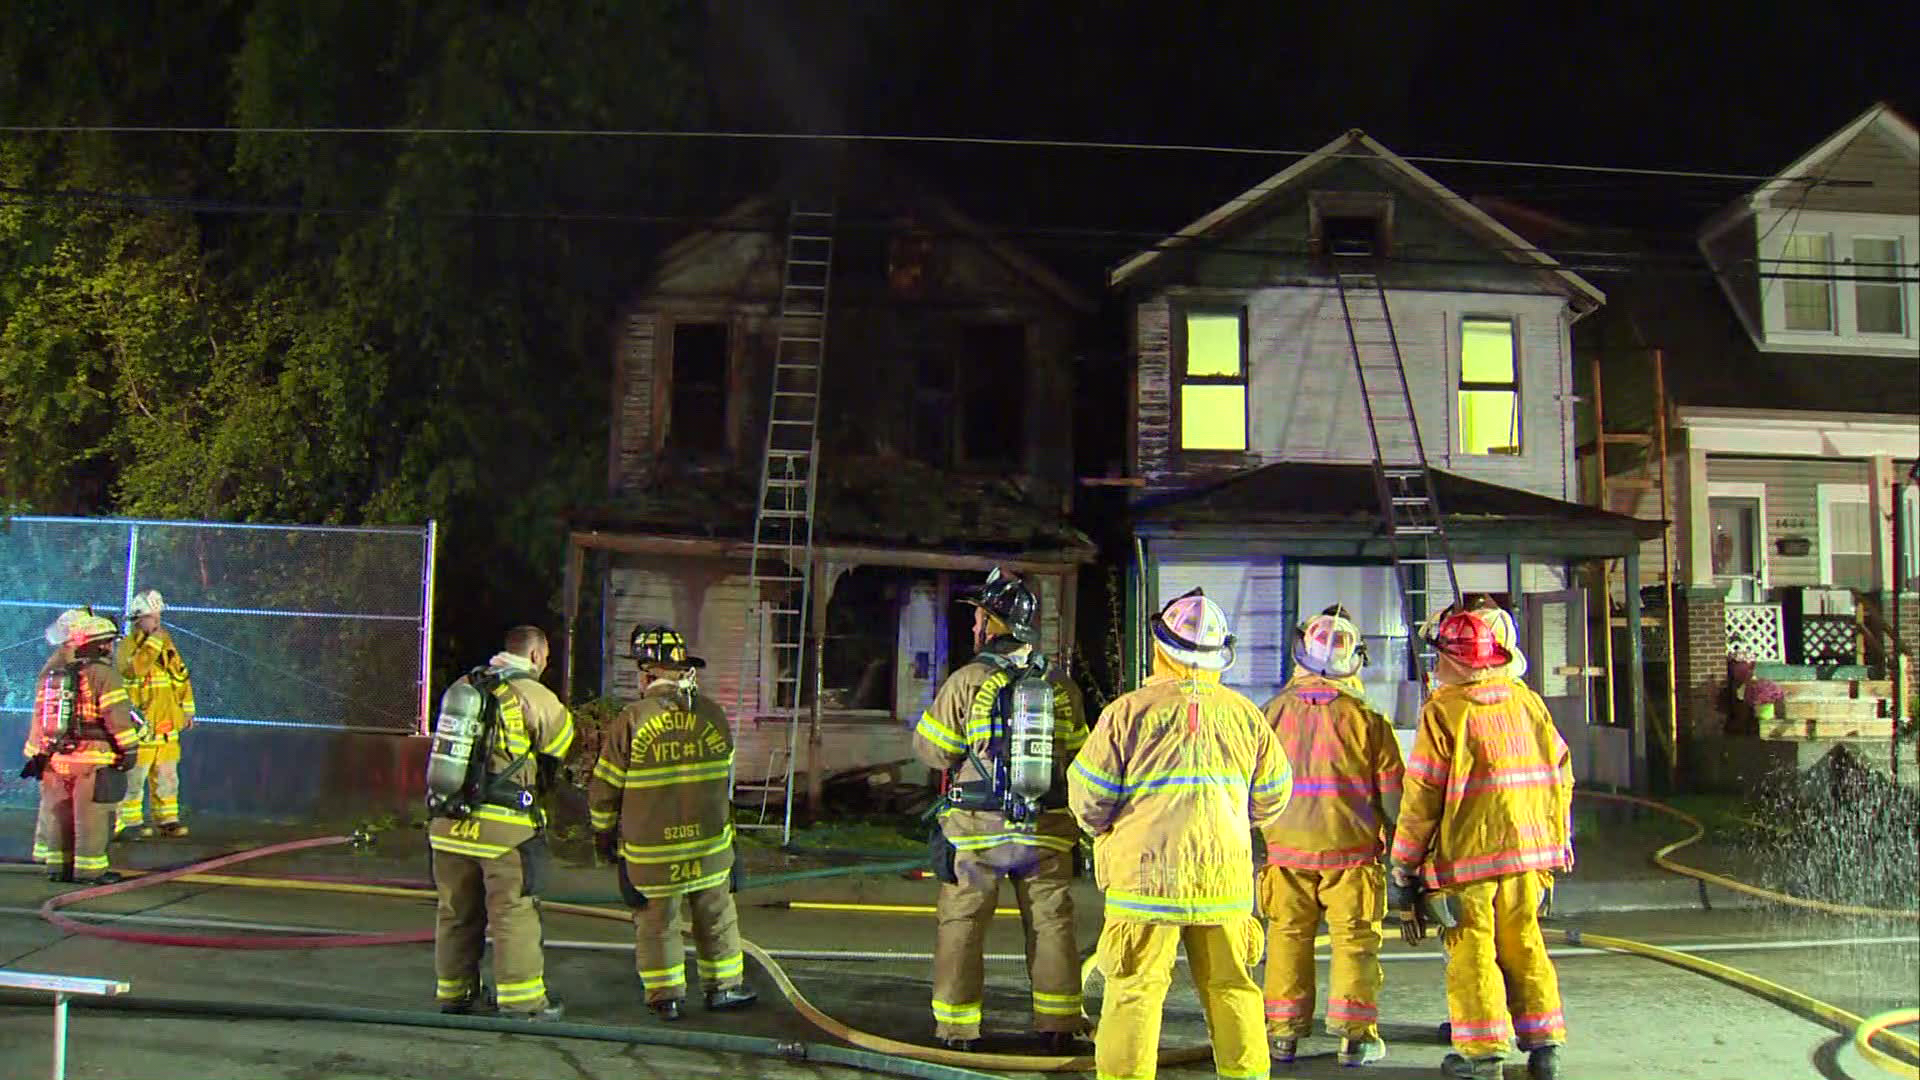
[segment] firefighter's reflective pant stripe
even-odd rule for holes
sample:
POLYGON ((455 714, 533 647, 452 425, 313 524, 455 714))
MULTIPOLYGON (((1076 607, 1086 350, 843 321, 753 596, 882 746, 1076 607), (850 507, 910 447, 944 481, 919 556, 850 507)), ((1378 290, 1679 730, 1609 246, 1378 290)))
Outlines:
POLYGON ((1504 1053, 1512 1036, 1523 1050, 1564 1043, 1566 1031, 1556 974, 1540 931, 1537 912, 1543 889, 1543 874, 1525 872, 1449 887, 1459 910, 1459 925, 1443 934, 1447 953, 1446 986, 1454 1049, 1470 1058, 1504 1053))
POLYGON ((1324 913, 1331 944, 1327 1032, 1356 1040, 1378 1038, 1377 1001, 1383 978, 1379 958, 1385 899, 1385 874, 1381 865, 1371 864, 1340 870, 1302 870, 1270 865, 1262 873, 1259 885, 1261 910, 1269 920, 1264 993, 1267 1027, 1271 1035, 1297 1038, 1311 1035, 1315 1003, 1314 941, 1316 928, 1324 913))
POLYGON ((936 906, 937 930, 931 1003, 937 1039, 978 1039, 982 1020, 984 939, 998 901, 1002 876, 1011 877, 1022 919, 1032 995, 1033 1026, 1035 1031, 1077 1033, 1087 1029, 1082 1003, 1071 888, 1071 854, 1043 846, 1006 844, 984 851, 960 850, 955 857, 956 884, 942 884, 936 906))
POLYGON ((96 877, 108 870, 107 846, 110 836, 113 804, 94 801, 95 778, 109 767, 92 764, 64 763, 56 760, 49 762, 41 776, 41 792, 36 830, 35 855, 49 870, 80 878, 96 877))
POLYGON ((432 850, 432 871, 439 897, 435 936, 436 998, 444 1003, 479 996, 479 961, 489 932, 493 939, 493 969, 496 999, 502 1012, 536 1012, 548 1006, 544 975, 541 922, 536 899, 527 893, 527 860, 536 855, 526 848, 544 842, 536 837, 498 857, 486 858, 432 850))
POLYGON ((645 906, 632 909, 636 938, 636 967, 649 1003, 685 998, 686 984, 682 916, 691 923, 700 980, 707 991, 735 987, 744 983, 744 961, 735 902, 725 883, 681 895, 649 898, 645 906))
POLYGON ((1267 1080, 1271 1064, 1261 1009, 1261 990, 1249 971, 1260 955, 1264 937, 1258 921, 1248 915, 1228 925, 1192 925, 1149 923, 1109 918, 1103 928, 1096 956, 1105 980, 1104 1003, 1096 1037, 1096 1072, 1099 1080, 1149 1080, 1156 1075, 1162 1011, 1178 949, 1183 944, 1210 1034, 1217 1077, 1233 1080, 1267 1080))
POLYGON ((181 758, 181 747, 178 741, 143 742, 138 749, 135 765, 128 775, 128 796, 117 808, 115 831, 145 824, 145 797, 151 789, 154 820, 161 825, 180 821, 179 800, 179 765, 181 758))

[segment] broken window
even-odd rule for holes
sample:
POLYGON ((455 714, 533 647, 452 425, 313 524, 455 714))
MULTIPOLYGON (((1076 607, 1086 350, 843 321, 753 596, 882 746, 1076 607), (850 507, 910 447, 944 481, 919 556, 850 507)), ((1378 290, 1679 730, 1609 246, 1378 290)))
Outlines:
POLYGON ((666 449, 693 454, 723 454, 728 448, 727 412, 728 326, 723 323, 679 323, 674 326, 670 366, 669 412, 666 427, 666 449))
POLYGON ((1521 419, 1513 321, 1500 319, 1468 318, 1461 322, 1461 373, 1458 397, 1459 417, 1459 453, 1485 455, 1491 454, 1514 455, 1521 453, 1521 419))
POLYGON ((1245 451, 1248 445, 1246 336, 1243 311, 1191 310, 1184 315, 1179 379, 1178 416, 1181 449, 1192 451, 1245 451))
POLYGON ((956 427, 954 421, 958 403, 957 370, 952 352, 930 334, 917 336, 910 342, 908 356, 913 375, 912 454, 918 460, 939 468, 950 468, 955 458, 956 427))
POLYGON ((979 324, 966 327, 962 332, 960 374, 962 392, 961 435, 962 457, 970 465, 1017 465, 1023 457, 1026 413, 1026 327, 1022 324, 979 324))

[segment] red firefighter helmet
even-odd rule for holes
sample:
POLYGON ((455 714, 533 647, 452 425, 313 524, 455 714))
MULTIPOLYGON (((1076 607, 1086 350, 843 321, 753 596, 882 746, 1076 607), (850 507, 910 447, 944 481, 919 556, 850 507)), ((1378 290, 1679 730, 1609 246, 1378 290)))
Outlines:
POLYGON ((1478 612, 1454 610, 1443 616, 1430 640, 1440 653, 1469 669, 1480 670, 1505 666, 1512 661, 1512 654, 1500 641, 1491 621, 1478 612))

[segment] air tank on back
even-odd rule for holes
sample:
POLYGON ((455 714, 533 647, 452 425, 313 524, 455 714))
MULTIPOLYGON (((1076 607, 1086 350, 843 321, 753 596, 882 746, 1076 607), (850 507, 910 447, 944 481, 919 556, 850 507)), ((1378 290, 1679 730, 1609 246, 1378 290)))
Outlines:
POLYGON ((436 813, 450 809, 449 803, 458 799, 466 785, 475 744, 481 733, 483 710, 483 692, 464 679, 450 686, 442 697, 427 766, 427 800, 429 809, 436 813))
POLYGON ((1009 784, 1012 793, 1028 800, 1038 799, 1049 791, 1053 780, 1054 715, 1052 685, 1043 678, 1029 677, 1016 682, 1011 693, 1009 784))

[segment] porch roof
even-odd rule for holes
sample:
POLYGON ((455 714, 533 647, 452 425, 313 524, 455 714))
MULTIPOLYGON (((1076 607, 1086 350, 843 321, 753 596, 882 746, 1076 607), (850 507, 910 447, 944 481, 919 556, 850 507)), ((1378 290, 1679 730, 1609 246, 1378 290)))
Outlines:
MULTIPOLYGON (((1143 537, 1237 544, 1256 543, 1264 551, 1339 557, 1381 558, 1414 550, 1417 541, 1390 539, 1381 518, 1370 464, 1279 463, 1244 472, 1211 485, 1141 500, 1132 509, 1134 532, 1143 537)), ((1569 558, 1619 557, 1638 550, 1639 542, 1659 537, 1663 522, 1631 517, 1435 470, 1434 477, 1452 551, 1457 555, 1517 554, 1569 558)))

